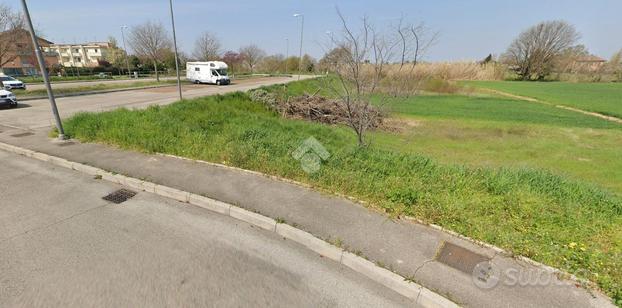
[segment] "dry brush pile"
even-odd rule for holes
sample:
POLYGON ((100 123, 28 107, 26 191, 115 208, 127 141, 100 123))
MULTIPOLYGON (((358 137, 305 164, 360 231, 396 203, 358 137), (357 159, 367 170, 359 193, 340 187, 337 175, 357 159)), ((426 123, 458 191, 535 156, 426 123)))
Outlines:
MULTIPOLYGON (((306 120, 324 124, 335 125, 335 124, 348 125, 349 114, 339 100, 327 98, 319 95, 305 94, 300 96, 294 97, 281 96, 276 93, 270 92, 263 89, 257 89, 249 93, 251 100, 258 102, 277 112, 282 116, 288 118, 306 120)), ((366 110, 356 110, 352 111, 364 113, 369 119, 370 127, 372 129, 384 128, 384 119, 387 115, 382 109, 370 104, 366 110)))

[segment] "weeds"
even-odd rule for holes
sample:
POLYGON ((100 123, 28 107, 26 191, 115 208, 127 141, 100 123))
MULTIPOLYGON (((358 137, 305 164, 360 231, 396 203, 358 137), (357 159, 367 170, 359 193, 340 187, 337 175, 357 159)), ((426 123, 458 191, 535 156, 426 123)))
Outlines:
POLYGON ((622 276, 619 262, 622 258, 622 233, 618 230, 622 219, 622 199, 597 187, 539 170, 474 168, 442 164, 421 155, 400 153, 374 148, 358 148, 352 134, 343 127, 330 127, 308 122, 283 119, 262 105, 251 102, 245 93, 190 100, 163 107, 151 107, 145 110, 118 110, 96 114, 82 113, 65 122, 67 135, 89 142, 96 141, 152 153, 164 153, 215 162, 227 161, 230 165, 304 182, 328 191, 353 196, 390 213, 408 215, 501 247, 550 265, 555 266, 596 282, 611 296, 620 300, 622 276), (331 158, 324 162, 318 173, 306 174, 291 154, 308 136, 315 136, 331 154, 331 158))

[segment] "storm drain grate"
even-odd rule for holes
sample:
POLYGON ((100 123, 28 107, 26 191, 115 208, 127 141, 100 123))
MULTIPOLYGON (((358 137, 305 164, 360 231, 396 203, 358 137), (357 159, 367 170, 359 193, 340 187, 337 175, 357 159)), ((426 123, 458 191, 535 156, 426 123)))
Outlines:
POLYGON ((120 189, 108 195, 103 197, 102 199, 116 204, 120 204, 134 197, 137 193, 126 189, 120 189))
POLYGON ((63 142, 58 144, 59 147, 63 147, 70 146, 76 144, 73 142, 63 142))
POLYGON ((19 138, 22 137, 30 136, 34 135, 34 133, 28 132, 23 132, 25 133, 21 133, 10 135, 13 137, 19 138))
POLYGON ((444 243, 438 254, 436 259, 440 262, 468 274, 472 274, 474 269, 478 264, 490 260, 487 257, 473 252, 467 249, 451 243, 445 242, 444 243))

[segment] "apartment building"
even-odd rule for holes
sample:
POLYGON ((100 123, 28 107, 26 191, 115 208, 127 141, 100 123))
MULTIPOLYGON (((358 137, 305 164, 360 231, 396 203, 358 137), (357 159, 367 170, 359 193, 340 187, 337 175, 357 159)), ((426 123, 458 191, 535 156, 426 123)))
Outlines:
MULTIPOLYGON (((33 50, 31 38, 29 32, 22 29, 0 32, 0 72, 4 74, 16 76, 31 75, 39 74, 39 70, 36 57, 33 50)), ((49 69, 58 64, 57 54, 48 50, 53 43, 42 38, 38 37, 38 43, 46 52, 43 53, 45 65, 49 69)))
POLYGON ((95 67, 100 65, 100 61, 104 60, 108 54, 110 47, 111 49, 110 43, 106 42, 91 42, 93 43, 77 44, 56 44, 50 45, 47 51, 58 53, 58 62, 65 67, 95 67))

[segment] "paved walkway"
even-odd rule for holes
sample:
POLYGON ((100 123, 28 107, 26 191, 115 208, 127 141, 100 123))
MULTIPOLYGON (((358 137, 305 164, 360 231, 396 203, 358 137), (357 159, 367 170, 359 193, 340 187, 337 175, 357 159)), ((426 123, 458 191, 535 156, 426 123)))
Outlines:
POLYGON ((67 146, 60 146, 47 138, 48 129, 34 130, 34 135, 14 137, 19 131, 0 126, 0 141, 97 167, 114 172, 203 195, 233 204, 275 218, 279 218, 318 237, 339 243, 354 252, 359 252, 364 256, 462 305, 470 307, 605 307, 612 306, 608 299, 596 293, 592 294, 568 281, 560 281, 555 275, 531 264, 508 257, 493 249, 482 247, 433 228, 410 222, 391 220, 384 216, 345 199, 325 195, 299 186, 256 174, 198 162, 160 155, 153 155, 121 150, 103 145, 74 143, 67 146), (521 286, 515 279, 522 279, 525 285, 521 286))
POLYGON ((322 257, 291 241, 241 221, 196 207, 192 207, 143 191, 122 204, 114 204, 101 199, 121 186, 97 179, 91 176, 37 160, 0 151, 0 252, 0 307, 332 307, 410 307, 412 301, 331 260, 322 257))

